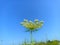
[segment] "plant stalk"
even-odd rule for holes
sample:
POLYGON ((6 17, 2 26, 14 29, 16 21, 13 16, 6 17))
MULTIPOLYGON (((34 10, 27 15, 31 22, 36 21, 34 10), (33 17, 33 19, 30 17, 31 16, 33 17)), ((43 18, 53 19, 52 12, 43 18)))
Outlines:
POLYGON ((30 33, 31 41, 31 45, 32 45, 32 30, 30 33))

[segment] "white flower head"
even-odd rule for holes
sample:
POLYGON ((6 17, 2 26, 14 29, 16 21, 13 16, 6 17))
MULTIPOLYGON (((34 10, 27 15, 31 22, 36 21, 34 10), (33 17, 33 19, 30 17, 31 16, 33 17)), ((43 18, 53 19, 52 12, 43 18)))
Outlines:
POLYGON ((40 20, 36 19, 35 18, 34 22, 38 22, 40 20))
POLYGON ((26 19, 24 19, 24 22, 28 22, 28 20, 26 19))
POLYGON ((31 20, 28 22, 33 23, 31 20))
POLYGON ((43 21, 40 21, 39 23, 38 19, 33 20, 36 22, 32 22, 31 20, 29 21, 25 19, 24 20, 24 21, 20 23, 23 25, 23 26, 31 30, 37 29, 41 27, 42 27, 43 23, 43 21))

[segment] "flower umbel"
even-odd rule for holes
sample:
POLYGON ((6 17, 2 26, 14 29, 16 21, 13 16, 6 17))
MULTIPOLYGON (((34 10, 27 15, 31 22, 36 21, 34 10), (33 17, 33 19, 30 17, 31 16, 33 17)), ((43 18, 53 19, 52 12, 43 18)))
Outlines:
POLYGON ((34 22, 26 20, 25 18, 23 22, 20 22, 22 23, 20 24, 26 28, 30 29, 32 31, 36 29, 41 28, 43 24, 43 21, 39 21, 38 19, 35 19, 34 22))

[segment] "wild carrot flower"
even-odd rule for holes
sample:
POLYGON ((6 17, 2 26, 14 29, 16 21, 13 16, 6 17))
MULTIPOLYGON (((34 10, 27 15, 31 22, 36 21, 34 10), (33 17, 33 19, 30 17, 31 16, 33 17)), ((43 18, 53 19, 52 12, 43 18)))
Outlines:
POLYGON ((36 29, 41 28, 43 24, 43 21, 38 21, 40 20, 36 19, 33 21, 35 22, 29 21, 26 19, 25 18, 23 22, 21 22, 21 25, 28 29, 30 29, 32 31, 36 29))

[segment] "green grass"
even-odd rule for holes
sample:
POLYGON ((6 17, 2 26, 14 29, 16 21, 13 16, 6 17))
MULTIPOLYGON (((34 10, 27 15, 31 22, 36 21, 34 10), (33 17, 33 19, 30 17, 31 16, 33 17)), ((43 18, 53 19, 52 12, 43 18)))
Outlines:
POLYGON ((35 42, 29 43, 25 42, 21 45, 60 45, 60 41, 56 40, 52 40, 52 41, 49 40, 45 42, 35 42))

